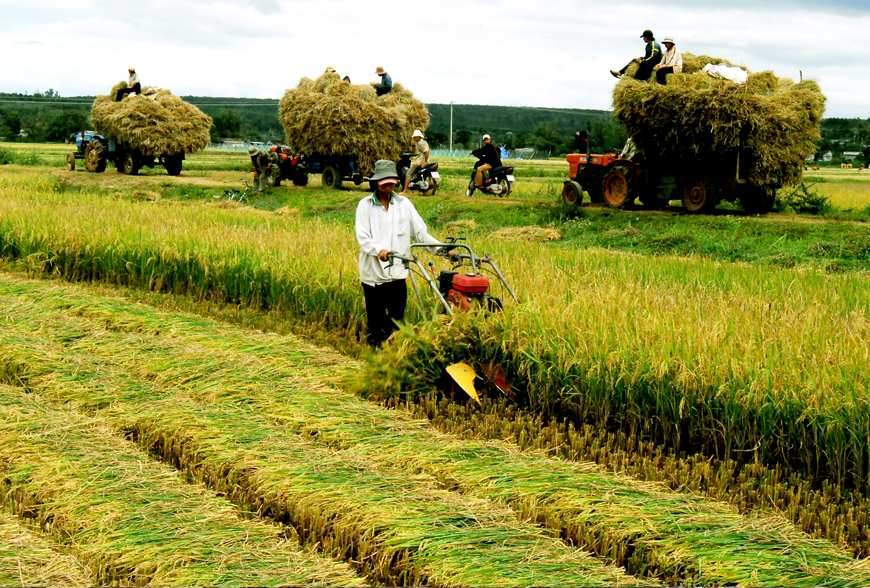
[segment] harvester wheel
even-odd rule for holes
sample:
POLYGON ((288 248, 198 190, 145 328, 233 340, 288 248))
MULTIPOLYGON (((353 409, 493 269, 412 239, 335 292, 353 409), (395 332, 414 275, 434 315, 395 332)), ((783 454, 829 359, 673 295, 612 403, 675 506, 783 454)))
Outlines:
POLYGON ((309 178, 307 173, 305 174, 298 174, 294 175, 292 181, 294 185, 299 186, 307 186, 309 178))
POLYGON ((118 171, 127 175, 136 175, 138 172, 140 167, 133 153, 131 152, 126 152, 121 159, 121 164, 118 168, 118 171))
POLYGON ((605 201, 611 208, 624 208, 633 202, 635 196, 632 189, 633 179, 633 175, 630 169, 624 166, 617 165, 611 168, 605 176, 602 185, 605 201))
POLYGON ((164 157, 164 166, 169 176, 179 176, 182 170, 183 162, 183 155, 178 154, 164 157))
POLYGON ((570 205, 580 205, 582 202, 583 191, 581 186, 577 182, 571 181, 566 181, 563 187, 562 198, 564 203, 570 205))
POLYGON ((738 193, 738 198, 742 208, 748 213, 753 214, 765 214, 771 211, 775 203, 775 190, 772 188, 745 185, 741 187, 738 193))
POLYGON ((66 167, 68 171, 75 171, 75 152, 67 153, 66 160, 66 167))
POLYGON ((714 197, 712 187, 708 181, 696 179, 689 179, 684 182, 682 189, 682 200, 683 206, 686 211, 691 213, 708 212, 715 208, 717 202, 714 197))
POLYGON ((322 174, 322 184, 324 188, 336 189, 340 189, 342 184, 342 178, 340 172, 335 166, 329 165, 324 167, 322 174))
POLYGON ((505 178, 503 178, 498 181, 498 184, 501 189, 500 194, 499 192, 499 197, 503 197, 509 195, 511 192, 511 183, 505 178))
POLYGON ((107 152, 106 148, 100 140, 91 140, 88 144, 85 151, 85 160, 86 168, 89 172, 98 173, 105 171, 107 163, 107 152))

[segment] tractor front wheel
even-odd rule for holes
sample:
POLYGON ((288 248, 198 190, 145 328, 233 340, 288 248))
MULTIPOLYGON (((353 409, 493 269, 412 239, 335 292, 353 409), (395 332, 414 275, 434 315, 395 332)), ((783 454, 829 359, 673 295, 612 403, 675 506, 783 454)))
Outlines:
POLYGON ((66 155, 66 167, 68 171, 75 171, 75 152, 71 152, 66 155))
POLYGON ((85 151, 85 158, 86 168, 89 172, 98 173, 105 171, 107 163, 107 151, 105 146, 100 140, 91 140, 88 144, 85 151))
POLYGON ((322 174, 322 184, 324 188, 336 189, 340 189, 342 185, 342 178, 338 168, 332 165, 328 165, 324 167, 322 174))
POLYGON ((634 178, 631 170, 624 166, 614 166, 606 174, 602 183, 602 188, 604 195, 605 202, 612 208, 623 208, 631 204, 635 198, 632 188, 634 178))
POLYGON ((583 191, 581 186, 577 182, 569 181, 563 185, 562 198, 564 203, 570 205, 580 205, 582 202, 583 191))

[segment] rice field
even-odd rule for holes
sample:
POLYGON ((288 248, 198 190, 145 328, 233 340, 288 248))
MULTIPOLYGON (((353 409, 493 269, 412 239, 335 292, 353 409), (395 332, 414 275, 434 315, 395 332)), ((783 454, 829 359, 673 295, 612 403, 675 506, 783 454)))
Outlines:
MULTIPOLYGON (((870 353, 866 275, 573 248, 542 227, 540 239, 513 240, 518 232, 468 231, 472 247, 493 254, 523 300, 499 317, 464 316, 427 324, 411 305, 408 324, 382 353, 373 356, 359 342, 365 326, 352 229, 327 213, 315 220, 288 209, 266 210, 160 197, 166 185, 184 189, 236 182, 248 158, 208 152, 191 158, 182 177, 76 174, 70 183, 49 169, 0 168, 0 252, 6 273, 0 275, 4 328, 0 336, 0 435, 4 435, 2 507, 19 513, 14 521, 47 543, 42 553, 67 557, 54 573, 80 573, 73 583, 165 584, 448 585, 868 585, 870 544, 870 421, 866 399, 870 353), (489 401, 480 409, 453 403, 434 392, 446 363, 498 361, 521 396, 518 404, 489 401), (143 548, 126 509, 153 490, 179 504, 143 548), (283 332, 297 330, 354 356, 310 345, 293 336, 261 333, 129 302, 131 296, 283 332), (238 548, 265 554, 256 570, 191 543, 217 545, 253 524, 261 542, 238 548), (225 515, 187 544, 176 530, 196 520, 197 508, 225 515), (115 526, 90 527, 100 495, 115 526), (149 464, 132 479, 147 490, 128 495, 127 463, 149 464), (58 463, 66 464, 56 487, 39 480, 58 463), (97 288, 27 280, 24 276, 96 283, 97 288), (68 506, 54 499, 69 488, 82 488, 68 506), (193 560, 173 559, 169 553, 194 553, 193 560), (57 440, 76 437, 74 449, 57 440), (104 473, 94 463, 112 463, 104 473)), ((531 206, 556 195, 562 162, 523 162, 529 177, 515 194, 492 207, 531 206)), ((833 174, 816 185, 859 205, 861 180, 833 174)), ((463 161, 447 162, 443 199, 461 198, 463 161)), ((47 160, 66 153, 51 146, 37 155, 47 160)))

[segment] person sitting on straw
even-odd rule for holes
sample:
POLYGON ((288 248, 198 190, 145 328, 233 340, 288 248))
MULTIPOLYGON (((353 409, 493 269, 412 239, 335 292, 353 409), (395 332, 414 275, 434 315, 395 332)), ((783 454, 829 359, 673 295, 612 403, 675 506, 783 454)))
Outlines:
POLYGON ((411 164, 406 176, 403 190, 400 194, 404 196, 407 195, 408 188, 411 180, 416 172, 424 166, 428 165, 430 152, 428 143, 423 138, 423 134, 420 129, 416 129, 411 136, 415 142, 415 151, 416 157, 411 164))
POLYGON ((121 89, 116 93, 116 102, 120 101, 128 94, 141 94, 141 84, 138 75, 133 67, 128 69, 129 77, 127 88, 121 89))
POLYGON ((676 47, 672 37, 667 37, 662 41, 666 49, 661 63, 656 66, 656 76, 657 82, 661 85, 667 85, 666 74, 678 74, 682 72, 683 60, 680 52, 676 47))
POLYGON ((381 96, 390 92, 393 84, 390 76, 382 66, 378 66, 376 70, 376 75, 378 75, 382 78, 380 82, 372 82, 371 84, 375 87, 377 95, 381 96))
POLYGON ((634 62, 639 64, 638 69, 634 76, 635 79, 643 81, 648 80, 654 68, 662 60, 662 52, 660 44, 656 42, 653 34, 651 30, 645 30, 641 36, 646 44, 645 56, 637 58, 631 61, 619 71, 610 70, 610 73, 617 78, 621 78, 625 73, 628 67, 634 62))
POLYGON ((378 348, 397 328, 396 323, 403 321, 407 300, 407 269, 399 263, 388 265, 388 254, 393 251, 408 256, 412 237, 417 243, 439 243, 429 234, 425 223, 409 199, 393 192, 399 181, 395 163, 388 160, 377 160, 370 184, 374 191, 359 202, 356 213, 355 230, 359 248, 359 272, 363 290, 368 324, 367 343, 378 348))

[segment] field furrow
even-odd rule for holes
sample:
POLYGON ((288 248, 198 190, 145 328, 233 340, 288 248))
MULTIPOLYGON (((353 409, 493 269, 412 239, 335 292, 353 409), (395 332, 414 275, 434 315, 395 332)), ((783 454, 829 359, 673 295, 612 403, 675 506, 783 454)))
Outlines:
POLYGON ((26 526, 17 518, 0 510, 0 585, 9 587, 40 586, 89 586, 95 584, 90 578, 89 570, 74 557, 65 552, 58 544, 43 536, 37 531, 26 526))
MULTIPOLYGON (((336 378, 336 370, 357 367, 344 357, 302 344, 294 338, 258 334, 120 301, 89 296, 83 289, 5 279, 2 290, 19 304, 19 357, 26 362, 51 361, 51 372, 33 376, 37 389, 95 409, 114 401, 137 406, 135 412, 119 405, 105 411, 144 443, 225 493, 240 492, 241 503, 281 518, 310 521, 311 513, 283 513, 273 497, 264 498, 264 469, 299 478, 307 473, 288 469, 274 453, 315 455, 321 474, 328 464, 352 464, 392 475, 422 476, 471 500, 505 504, 519 517, 556 530, 568 542, 593 551, 633 573, 671 583, 793 585, 863 585, 870 581, 870 570, 824 540, 812 540, 779 517, 740 516, 724 505, 611 474, 592 464, 566 462, 519 450, 508 444, 466 440, 440 433, 403 411, 391 411, 321 384, 324 378, 336 378), (25 323, 28 317, 42 328, 43 343, 36 344, 25 323), (241 468, 224 448, 233 448, 233 438, 243 455, 241 468), (69 359, 62 356, 61 345, 67 345, 69 359)), ((341 468, 328 471, 333 478, 355 484, 341 468)), ((282 486, 280 492, 304 501, 314 499, 282 486)), ((7 332, 0 349, 12 349, 7 332)), ((346 555, 353 547, 338 545, 346 555)), ((329 542, 314 531, 315 540, 329 542)))
POLYGON ((88 567, 97 584, 142 585, 365 585, 347 565, 326 559, 310 551, 300 549, 297 541, 279 526, 243 519, 233 505, 188 483, 174 469, 152 461, 140 448, 117 436, 106 425, 67 408, 58 408, 18 389, 0 385, 0 470, 3 501, 19 515, 44 529, 88 567))

